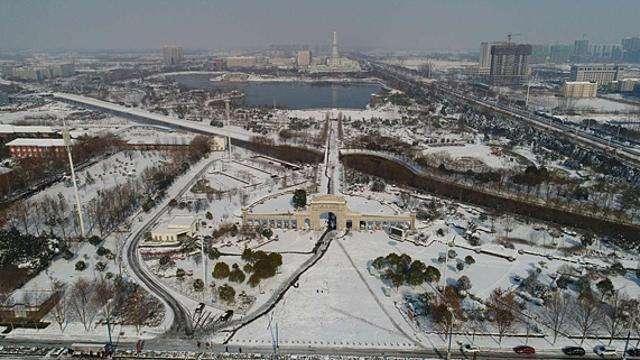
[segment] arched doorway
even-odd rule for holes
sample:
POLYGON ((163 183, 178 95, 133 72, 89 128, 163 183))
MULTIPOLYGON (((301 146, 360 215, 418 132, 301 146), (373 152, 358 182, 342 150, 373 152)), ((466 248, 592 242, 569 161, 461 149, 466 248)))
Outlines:
POLYGON ((320 220, 324 222, 329 230, 334 230, 336 229, 337 221, 335 213, 331 212, 324 212, 326 213, 321 213, 319 216, 320 220))

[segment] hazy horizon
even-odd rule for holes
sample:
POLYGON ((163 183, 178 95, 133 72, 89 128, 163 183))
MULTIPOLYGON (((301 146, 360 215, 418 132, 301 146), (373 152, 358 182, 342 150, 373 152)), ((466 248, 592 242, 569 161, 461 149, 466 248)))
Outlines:
POLYGON ((507 33, 523 33, 513 41, 533 43, 570 43, 584 35, 594 43, 619 44, 621 38, 640 34, 637 21, 640 16, 640 7, 637 0, 598 1, 594 0, 568 0, 559 2, 551 0, 521 1, 493 0, 363 1, 302 1, 288 0, 266 1, 183 1, 179 2, 146 0, 128 1, 65 0, 53 2, 12 1, 2 0, 0 4, 0 49, 154 49, 166 44, 176 44, 188 49, 201 49, 261 47, 273 44, 298 44, 321 45, 328 44, 330 31, 337 30, 343 47, 374 47, 392 50, 400 49, 454 51, 476 49, 481 41, 504 40, 507 33))

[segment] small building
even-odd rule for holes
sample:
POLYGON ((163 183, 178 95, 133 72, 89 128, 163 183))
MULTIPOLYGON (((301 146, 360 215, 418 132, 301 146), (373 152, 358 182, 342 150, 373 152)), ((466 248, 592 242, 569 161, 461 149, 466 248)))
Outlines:
POLYGON ((159 223, 151 233, 151 237, 152 241, 161 242, 176 242, 195 235, 195 233, 198 229, 198 222, 196 217, 188 215, 178 215, 167 221, 159 223))
POLYGON ((227 148, 226 139, 223 137, 217 136, 213 136, 210 140, 210 149, 213 151, 223 151, 227 148))
MULTIPOLYGON (((18 138, 11 141, 6 144, 12 157, 17 158, 53 157, 61 157, 65 156, 65 144, 63 139, 35 138, 18 138)), ((73 140, 71 144, 73 145, 73 140)))
POLYGON ((562 95, 566 98, 592 98, 596 97, 598 84, 594 82, 580 81, 576 81, 572 82, 565 82, 562 87, 562 95))

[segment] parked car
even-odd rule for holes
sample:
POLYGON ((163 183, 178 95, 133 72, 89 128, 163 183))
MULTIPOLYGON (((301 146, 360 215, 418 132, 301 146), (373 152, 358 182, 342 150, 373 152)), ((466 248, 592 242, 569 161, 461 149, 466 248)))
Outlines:
POLYGON ((584 356, 586 353, 585 349, 581 347, 577 346, 569 346, 562 349, 563 353, 567 355, 574 356, 584 356))
POLYGON ((535 354, 535 350, 533 347, 526 345, 521 345, 513 348, 513 351, 518 354, 535 354))
POLYGON ((480 351, 478 347, 467 343, 461 346, 461 350, 463 353, 467 353, 471 354, 472 353, 476 353, 480 351))
POLYGON ((613 357, 617 357, 617 352, 614 348, 610 348, 603 345, 599 345, 595 347, 594 348, 594 353, 602 357, 606 358, 613 357))

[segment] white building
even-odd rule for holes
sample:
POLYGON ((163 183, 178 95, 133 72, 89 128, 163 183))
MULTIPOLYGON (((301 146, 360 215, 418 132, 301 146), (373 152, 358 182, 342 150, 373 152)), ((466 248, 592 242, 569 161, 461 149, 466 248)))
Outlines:
POLYGON ((596 97, 598 84, 594 82, 575 81, 577 82, 564 82, 562 89, 562 95, 567 98, 592 98, 596 97))
POLYGON ((188 215, 178 215, 167 221, 159 223, 151 233, 151 237, 152 241, 161 242, 176 242, 195 235, 195 234, 198 229, 198 221, 196 217, 188 215))
POLYGON ((162 51, 163 55, 163 60, 164 64, 169 66, 176 65, 180 64, 184 59, 182 47, 172 46, 164 46, 162 51))

